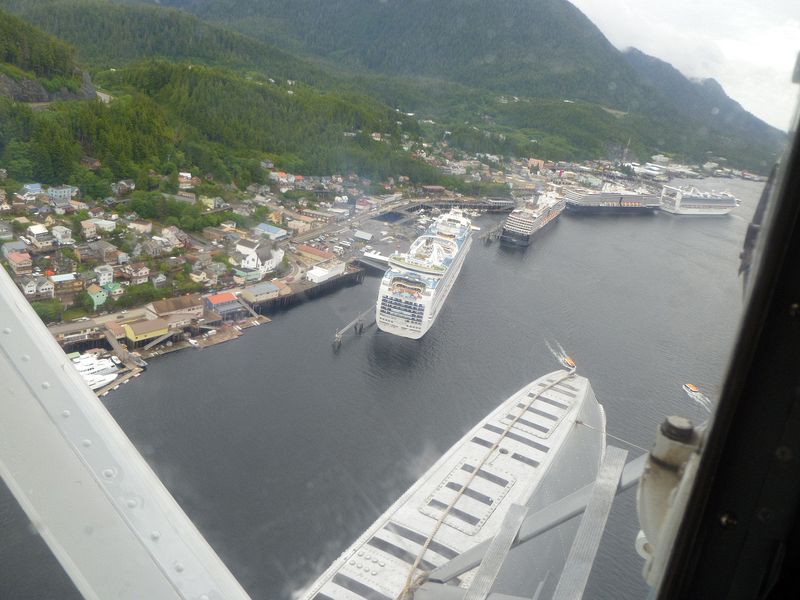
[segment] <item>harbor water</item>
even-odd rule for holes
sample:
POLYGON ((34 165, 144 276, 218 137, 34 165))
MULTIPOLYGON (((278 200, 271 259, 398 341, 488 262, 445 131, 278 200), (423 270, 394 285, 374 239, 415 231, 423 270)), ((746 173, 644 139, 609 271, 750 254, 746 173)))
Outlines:
MULTIPOLYGON (((704 189, 727 189, 742 200, 742 206, 726 217, 693 217, 664 214, 622 215, 576 215, 568 212, 536 234, 529 247, 512 249, 476 240, 437 322, 422 340, 401 339, 369 328, 360 336, 347 334, 338 352, 332 348, 334 332, 376 301, 379 276, 273 315, 272 323, 251 329, 236 341, 202 350, 187 350, 152 360, 147 373, 104 398, 105 404, 253 599, 288 600, 314 579, 442 453, 497 404, 531 380, 558 367, 546 344, 561 344, 577 362, 580 374, 588 377, 607 414, 610 443, 626 449, 632 459, 651 445, 656 428, 666 415, 679 414, 700 422, 707 414, 683 394, 681 385, 690 381, 716 400, 741 312, 742 285, 737 273, 741 244, 763 183, 709 179, 692 183, 704 189)), ((647 593, 634 543, 638 527, 633 489, 617 498, 586 593, 587 598, 643 598, 647 593)), ((51 558, 34 543, 18 509, 5 498, 0 514, 3 530, 12 532, 2 558, 17 567, 0 578, 0 598, 78 597, 51 558)), ((481 216, 475 224, 488 229, 498 218, 481 216)))

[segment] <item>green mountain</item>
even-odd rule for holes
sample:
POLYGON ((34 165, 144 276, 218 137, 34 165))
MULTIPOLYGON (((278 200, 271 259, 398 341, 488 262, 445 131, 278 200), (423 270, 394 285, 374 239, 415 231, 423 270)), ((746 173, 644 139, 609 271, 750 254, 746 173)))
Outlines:
POLYGON ((373 0, 261 0, 158 0, 158 4, 184 9, 205 19, 227 24, 251 36, 272 41, 356 69, 381 73, 432 77, 504 93, 544 98, 579 99, 600 103, 624 110, 657 103, 622 56, 581 12, 566 0, 410 0, 381 2, 373 0))
MULTIPOLYGON (((447 141, 456 148, 507 155, 577 160, 621 156, 623 149, 643 161, 656 152, 669 153, 688 161, 702 161, 709 153, 728 157, 730 165, 765 171, 785 137, 744 112, 752 121, 711 118, 705 106, 685 102, 612 47, 592 24, 569 3, 558 0, 539 2, 508 0, 489 4, 465 0, 387 2, 296 0, 263 0, 259 3, 238 0, 160 0, 218 22, 212 24, 184 11, 138 3, 120 3, 107 0, 0 0, 1 5, 76 46, 77 58, 95 71, 97 80, 124 95, 145 94, 167 117, 183 144, 194 139, 191 153, 182 147, 181 156, 216 166, 212 172, 226 181, 253 170, 239 162, 268 154, 304 171, 341 165, 357 165, 374 175, 392 172, 384 159, 373 160, 358 139, 344 139, 344 133, 357 131, 356 122, 383 127, 398 116, 405 134, 447 141), (231 85, 237 93, 228 100, 228 111, 250 117, 259 125, 243 128, 239 137, 226 135, 241 125, 202 117, 204 110, 216 116, 223 101, 214 94, 216 85, 231 85), (175 85, 162 77, 185 76, 188 65, 213 67, 193 74, 201 78, 208 100, 193 92, 198 83, 175 85), (361 117, 325 123, 326 114, 341 114, 341 106, 355 107, 361 117), (317 126, 330 150, 314 147, 308 123, 317 126), (263 118, 252 109, 257 106, 268 115, 290 115, 282 119, 263 118), (296 115, 303 115, 297 129, 283 126, 296 115), (221 168, 232 151, 239 155, 230 168, 221 168), (198 146, 224 145, 210 153, 199 152, 198 146), (254 33, 259 39, 231 31, 225 25, 254 33), (155 57, 163 60, 158 64, 140 62, 155 57), (291 111, 277 102, 290 101, 291 111), (303 51, 303 58, 286 51, 303 51), (415 125, 417 119, 435 124, 415 125), (161 76, 163 86, 152 85, 161 76)), ((671 87, 697 87, 675 70, 671 87)), ((405 162, 420 178, 419 164, 405 162)))
POLYGON ((24 101, 35 102, 45 102, 57 97, 83 97, 93 95, 90 81, 83 74, 77 66, 74 59, 74 49, 64 42, 46 34, 13 15, 0 11, 0 95, 24 101))
MULTIPOLYGON (((671 88, 653 84, 629 58, 614 48, 591 22, 567 0, 498 0, 490 3, 477 0, 337 0, 259 0, 125 0, 129 3, 156 3, 186 10, 205 20, 220 23, 340 69, 346 68, 363 75, 365 87, 385 100, 414 95, 393 84, 398 74, 411 81, 424 76, 432 90, 439 86, 459 85, 481 97, 487 92, 536 99, 580 100, 645 118, 657 133, 650 137, 644 128, 641 135, 665 142, 654 145, 641 139, 648 152, 659 151, 680 154, 690 160, 701 160, 706 153, 727 156, 732 164, 765 170, 785 144, 785 137, 756 119, 745 129, 717 117, 677 100, 671 88), (379 74, 390 81, 391 93, 382 95, 366 74, 379 74), (672 123, 675 131, 662 133, 662 126, 672 123)), ((457 89, 455 102, 445 102, 445 111, 454 103, 457 109, 475 108, 457 89)), ((693 84, 679 73, 680 87, 693 84)))
POLYGON ((117 67, 143 59, 156 58, 199 63, 246 71, 254 71, 273 78, 294 79, 310 83, 318 83, 329 79, 324 70, 309 62, 297 58, 276 47, 223 28, 206 23, 184 12, 156 7, 118 5, 105 0, 0 0, 0 6, 21 16, 29 22, 74 46, 78 60, 95 68, 117 67))
MULTIPOLYGON (((419 134, 418 124, 378 101, 355 91, 314 88, 298 80, 272 79, 265 74, 327 78, 319 69, 240 35, 213 27, 174 11, 79 1, 66 3, 32 2, 23 5, 71 39, 83 40, 78 56, 95 67, 117 66, 96 71, 98 81, 115 97, 108 105, 98 101, 52 103, 46 112, 4 100, 15 95, 0 93, 0 161, 14 181, 39 180, 48 183, 75 183, 91 196, 105 196, 112 180, 132 176, 141 190, 159 186, 180 167, 210 174, 217 181, 244 184, 265 179, 259 162, 268 157, 279 165, 300 173, 356 172, 377 178, 403 174, 424 182, 439 179, 433 168, 414 160, 399 147, 402 138, 413 139, 419 134), (103 167, 93 173, 79 163, 84 154, 99 159, 103 167), (163 55, 187 61, 136 60, 149 54, 163 55), (375 142, 368 136, 373 130, 386 134, 382 143, 375 142), (212 68, 197 62, 214 63, 212 68)), ((50 66, 53 77, 75 69, 72 48, 8 14, 0 12, 0 25, 24 33, 6 43, 6 58, 29 55, 30 43, 52 39, 63 54, 52 53, 54 65, 62 65, 58 73, 50 66)), ((19 70, 14 62, 2 61, 0 69, 19 70)))

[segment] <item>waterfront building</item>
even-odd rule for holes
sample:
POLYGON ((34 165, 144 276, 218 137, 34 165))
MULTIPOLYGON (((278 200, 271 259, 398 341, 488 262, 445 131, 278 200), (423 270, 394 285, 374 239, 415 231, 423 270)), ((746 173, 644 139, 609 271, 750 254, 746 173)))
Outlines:
POLYGON ((124 324, 125 336, 129 342, 129 347, 137 347, 145 344, 150 341, 168 334, 169 330, 167 322, 159 318, 149 320, 142 320, 124 324))
MULTIPOLYGON (((233 272, 233 276, 234 280, 237 285, 244 285, 256 283, 262 279, 261 273, 256 269, 250 269, 234 267, 233 272)), ((204 272, 203 274, 208 281, 208 275, 204 272)))
POLYGON ((344 273, 345 269, 345 263, 341 261, 333 259, 316 265, 305 274, 308 280, 314 283, 321 283, 336 276, 344 273))
POLYGON ((263 282, 261 283, 247 287, 241 294, 241 298, 251 304, 262 302, 278 297, 280 294, 280 288, 273 283, 267 282, 263 282))
POLYGON ((243 311, 243 308, 234 294, 230 292, 225 292, 209 296, 204 299, 205 308, 218 314, 223 320, 232 319, 239 313, 243 311))
POLYGON ((190 294, 190 295, 175 297, 152 302, 145 307, 149 314, 156 318, 160 318, 166 321, 170 328, 179 328, 189 325, 193 320, 202 318, 204 311, 204 304, 200 294, 190 294))

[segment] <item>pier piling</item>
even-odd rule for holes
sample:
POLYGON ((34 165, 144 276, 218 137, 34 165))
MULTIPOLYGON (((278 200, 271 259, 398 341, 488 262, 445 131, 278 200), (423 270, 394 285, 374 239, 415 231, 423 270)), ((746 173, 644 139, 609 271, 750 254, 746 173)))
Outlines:
POLYGON ((335 349, 341 347, 343 336, 345 333, 351 329, 358 335, 362 334, 365 328, 375 322, 375 307, 372 306, 360 314, 349 323, 335 333, 333 344, 335 349))

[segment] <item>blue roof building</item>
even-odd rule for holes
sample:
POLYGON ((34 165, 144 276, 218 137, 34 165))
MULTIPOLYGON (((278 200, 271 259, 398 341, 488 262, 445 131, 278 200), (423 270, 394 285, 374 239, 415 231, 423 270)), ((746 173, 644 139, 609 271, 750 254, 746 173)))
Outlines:
POLYGON ((289 233, 285 230, 270 224, 265 223, 261 223, 254 227, 254 232, 258 235, 263 235, 267 236, 272 240, 279 240, 288 237, 289 233))

